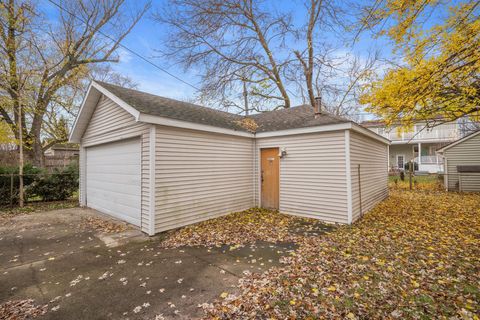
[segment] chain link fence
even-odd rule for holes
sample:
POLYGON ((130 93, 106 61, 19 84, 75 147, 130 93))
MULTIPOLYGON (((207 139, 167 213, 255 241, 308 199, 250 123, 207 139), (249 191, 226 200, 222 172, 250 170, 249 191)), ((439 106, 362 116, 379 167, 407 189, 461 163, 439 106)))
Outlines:
POLYGON ((391 189, 414 190, 445 190, 444 181, 444 174, 419 174, 414 172, 413 171, 411 175, 409 171, 391 171, 389 174, 389 186, 391 189))

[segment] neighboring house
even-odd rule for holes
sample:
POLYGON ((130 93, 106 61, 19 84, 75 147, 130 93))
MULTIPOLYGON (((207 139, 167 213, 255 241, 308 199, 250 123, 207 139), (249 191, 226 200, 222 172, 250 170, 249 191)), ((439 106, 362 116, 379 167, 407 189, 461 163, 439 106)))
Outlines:
POLYGON ((79 148, 77 144, 63 143, 61 144, 56 144, 51 147, 45 151, 45 155, 49 156, 58 157, 62 157, 69 158, 74 157, 79 155, 79 148))
POLYGON ((444 159, 445 169, 444 181, 446 190, 451 191, 480 191, 480 130, 467 135, 463 138, 443 147, 436 152, 444 159))
POLYGON ((79 154, 79 148, 78 144, 64 143, 56 144, 51 147, 44 152, 45 168, 50 171, 64 168, 70 164, 78 162, 79 154))
POLYGON ((441 172, 444 170, 443 159, 436 154, 436 150, 449 143, 458 139, 462 136, 462 131, 459 124, 456 122, 445 123, 431 128, 426 128, 425 122, 419 122, 414 125, 412 132, 403 132, 394 126, 387 129, 383 121, 372 120, 363 122, 362 125, 376 133, 391 140, 391 144, 389 148, 389 154, 388 165, 391 170, 401 170, 405 168, 405 164, 412 160, 418 165, 418 171, 433 173, 441 172))
POLYGON ((70 137, 71 142, 80 143, 80 204, 107 213, 136 225, 150 235, 256 206, 277 209, 283 213, 319 219, 329 222, 350 224, 387 196, 387 156, 388 140, 350 121, 324 113, 310 106, 302 106, 254 115, 247 118, 237 115, 99 82, 93 82, 84 100, 70 137))

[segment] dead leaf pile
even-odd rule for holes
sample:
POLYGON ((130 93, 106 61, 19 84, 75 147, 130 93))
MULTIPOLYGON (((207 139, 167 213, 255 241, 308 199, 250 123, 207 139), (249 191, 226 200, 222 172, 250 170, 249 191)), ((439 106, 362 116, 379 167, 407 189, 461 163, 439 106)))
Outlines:
POLYGON ((391 196, 375 208, 360 221, 352 226, 344 226, 331 233, 318 237, 303 237, 299 249, 283 259, 284 266, 270 269, 262 274, 247 274, 239 283, 240 295, 230 294, 212 304, 205 304, 206 318, 227 319, 312 319, 316 318, 353 319, 430 319, 434 318, 457 319, 479 319, 480 309, 480 195, 422 191, 398 191, 391 191, 391 196))
POLYGON ((84 219, 85 224, 89 227, 95 229, 95 230, 107 233, 119 233, 124 231, 127 230, 127 225, 123 223, 119 223, 99 218, 95 217, 88 217, 84 219))
POLYGON ((251 132, 256 132, 257 128, 258 130, 258 125, 254 119, 247 117, 242 118, 242 120, 236 121, 235 121, 237 125, 238 125, 251 132))
POLYGON ((1 305, 0 306, 0 319, 5 320, 16 320, 31 319, 38 316, 44 315, 48 310, 48 305, 41 306, 35 305, 32 299, 26 300, 17 300, 9 301, 1 305))
MULTIPOLYGON (((301 226, 312 225, 316 226, 320 233, 327 231, 332 228, 320 223, 316 220, 291 216, 268 210, 259 208, 253 208, 240 212, 234 213, 221 217, 205 221, 170 232, 162 243, 162 247, 169 248, 177 248, 183 246, 198 246, 217 247, 225 245, 241 246, 247 244, 252 244, 258 241, 263 241, 275 243, 280 242, 295 242, 301 236, 297 229, 302 229, 301 226)), ((305 230, 306 233, 312 230, 305 230)))

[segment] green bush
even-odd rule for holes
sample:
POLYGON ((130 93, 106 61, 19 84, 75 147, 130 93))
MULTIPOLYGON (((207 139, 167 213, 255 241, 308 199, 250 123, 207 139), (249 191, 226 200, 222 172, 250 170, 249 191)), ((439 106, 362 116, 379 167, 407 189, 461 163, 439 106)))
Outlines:
POLYGON ((79 181, 78 167, 75 163, 62 170, 55 169, 53 173, 39 175, 26 191, 29 197, 38 197, 45 201, 60 200, 64 200, 70 198, 74 192, 78 190, 78 179, 79 181))
MULTIPOLYGON (((0 205, 7 205, 11 203, 16 204, 18 203, 19 187, 19 179, 18 175, 19 169, 18 167, 0 167, 0 205), (13 179, 13 194, 12 191, 12 179, 11 174, 14 174, 13 179)), ((30 164, 24 165, 24 177, 23 181, 24 183, 24 187, 27 189, 35 180, 36 175, 42 172, 42 170, 30 164)))

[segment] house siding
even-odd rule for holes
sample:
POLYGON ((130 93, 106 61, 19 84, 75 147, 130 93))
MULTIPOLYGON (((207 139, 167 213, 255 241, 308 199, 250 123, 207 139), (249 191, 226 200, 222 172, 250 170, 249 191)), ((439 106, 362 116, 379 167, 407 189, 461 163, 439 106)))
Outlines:
POLYGON ((388 196, 388 167, 387 163, 388 149, 388 145, 358 133, 350 131, 350 166, 351 178, 352 200, 352 223, 360 217, 362 212, 364 213, 370 210, 379 202, 388 196), (360 178, 359 180, 358 167, 360 164, 360 178), (361 207, 360 204, 360 192, 361 194, 361 207))
POLYGON ((99 101, 91 118, 81 141, 80 156, 80 205, 86 205, 85 192, 85 183, 86 179, 85 175, 86 155, 85 148, 96 145, 117 141, 134 137, 140 137, 141 141, 141 178, 142 182, 141 191, 141 230, 148 233, 149 229, 149 211, 150 207, 149 198, 149 178, 150 174, 149 165, 149 139, 150 127, 148 124, 136 122, 133 116, 107 97, 102 96, 99 101))
MULTIPOLYGON (((446 159, 446 175, 449 176, 444 178, 449 181, 446 187, 449 191, 459 191, 459 179, 460 175, 457 171, 457 165, 480 165, 480 134, 476 135, 444 151, 444 156, 446 159)), ((462 191, 480 191, 480 174, 476 173, 462 173, 462 191)))
POLYGON ((155 233, 183 226, 238 211, 244 210, 254 206, 254 198, 252 186, 253 176, 252 160, 253 156, 253 139, 163 126, 156 126, 156 162, 155 166, 156 174, 156 188, 155 233))
POLYGON ((265 148, 286 148, 287 154, 284 158, 280 159, 280 212, 300 216, 314 218, 333 223, 348 223, 347 188, 347 182, 345 168, 346 164, 345 149, 345 136, 343 131, 338 131, 265 138, 256 139, 255 154, 255 203, 261 207, 260 180, 259 168, 260 164, 260 149, 265 148))
POLYGON ((413 148, 415 144, 397 144, 393 145, 390 145, 389 150, 389 154, 390 160, 389 158, 390 167, 397 168, 398 168, 397 163, 397 155, 403 155, 404 157, 404 163, 406 163, 412 160, 413 160, 414 156, 413 148))

